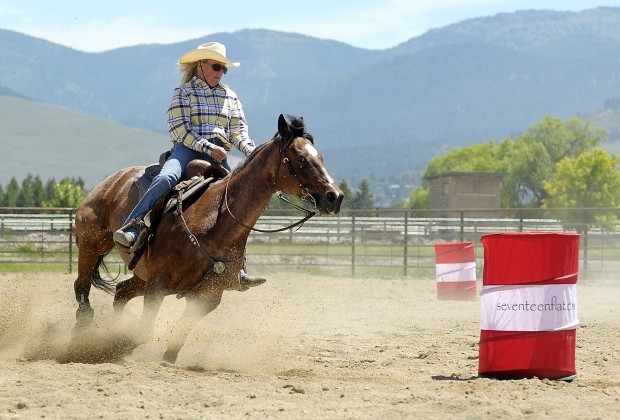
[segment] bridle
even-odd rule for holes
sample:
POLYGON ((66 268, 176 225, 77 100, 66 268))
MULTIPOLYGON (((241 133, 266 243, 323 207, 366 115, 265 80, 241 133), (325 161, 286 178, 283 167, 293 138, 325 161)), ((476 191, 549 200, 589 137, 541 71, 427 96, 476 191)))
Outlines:
MULTIPOLYGON (((278 192, 278 197, 282 200, 298 210, 306 213, 306 216, 297 222, 282 228, 271 230, 266 230, 254 228, 246 225, 240 221, 232 214, 227 201, 228 187, 232 174, 228 176, 224 196, 224 203, 228 212, 235 222, 251 230, 266 233, 271 233, 283 231, 297 226, 301 227, 307 220, 319 213, 316 209, 316 201, 309 192, 308 189, 295 172, 290 160, 284 155, 284 150, 292 141, 295 133, 291 130, 291 135, 286 144, 282 141, 280 147, 280 151, 281 159, 279 159, 278 168, 276 174, 280 172, 281 163, 285 163, 288 165, 290 174, 294 176, 303 192, 302 200, 307 201, 306 197, 310 197, 316 211, 308 210, 289 201, 278 192)), ((236 258, 226 261, 217 261, 213 259, 201 245, 197 237, 191 232, 183 215, 181 199, 177 199, 177 209, 175 212, 181 220, 183 228, 187 234, 191 242, 198 247, 209 263, 209 268, 200 281, 185 291, 177 294, 177 298, 181 298, 198 288, 207 280, 209 275, 213 272, 219 275, 226 271, 226 266, 239 261, 245 258, 245 253, 236 258)))
MULTIPOLYGON (((238 224, 252 231, 264 233, 274 233, 284 231, 296 227, 300 228, 307 220, 320 213, 317 209, 317 204, 315 198, 310 194, 309 190, 296 173, 289 159, 284 152, 287 147, 291 144, 295 134, 293 130, 285 143, 281 138, 279 151, 281 157, 278 161, 278 166, 276 174, 279 174, 281 165, 283 163, 287 164, 290 175, 294 176, 302 192, 301 200, 310 202, 314 207, 314 211, 306 209, 292 202, 283 196, 282 192, 278 191, 275 195, 281 200, 297 210, 306 214, 301 220, 281 228, 275 229, 260 229, 249 226, 243 223, 235 217, 231 211, 227 201, 229 184, 232 174, 228 178, 225 189, 224 196, 224 203, 227 211, 234 221, 238 224)), ((274 186, 276 181, 274 179, 274 186)))

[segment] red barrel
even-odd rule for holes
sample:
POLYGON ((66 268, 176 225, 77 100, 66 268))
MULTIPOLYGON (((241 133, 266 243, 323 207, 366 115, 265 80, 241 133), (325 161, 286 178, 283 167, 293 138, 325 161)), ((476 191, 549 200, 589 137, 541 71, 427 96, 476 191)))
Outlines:
POLYGON ((479 375, 503 378, 530 378, 571 379, 576 375, 575 358, 577 315, 577 282, 579 263, 579 235, 571 233, 539 232, 521 232, 484 235, 481 239, 484 249, 483 287, 480 296, 481 318, 481 331, 479 347, 479 375))
POLYGON ((436 262, 437 298, 440 300, 473 300, 477 298, 476 285, 476 269, 474 247, 474 242, 453 242, 449 243, 435 243, 436 262))

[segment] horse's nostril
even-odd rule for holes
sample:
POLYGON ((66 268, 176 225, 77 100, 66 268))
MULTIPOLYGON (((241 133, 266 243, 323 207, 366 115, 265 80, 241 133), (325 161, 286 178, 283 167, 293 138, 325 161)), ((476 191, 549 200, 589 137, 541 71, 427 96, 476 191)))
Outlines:
POLYGON ((326 196, 327 200, 331 203, 335 202, 337 198, 338 195, 335 192, 331 191, 326 194, 326 196))

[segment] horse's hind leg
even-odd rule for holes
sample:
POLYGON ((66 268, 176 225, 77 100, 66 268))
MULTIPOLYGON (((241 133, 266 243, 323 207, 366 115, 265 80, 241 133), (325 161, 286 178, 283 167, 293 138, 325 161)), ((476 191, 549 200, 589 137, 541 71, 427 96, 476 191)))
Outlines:
POLYGON ((155 319, 164 298, 164 295, 155 291, 149 291, 147 287, 147 283, 136 275, 130 278, 117 283, 113 302, 114 316, 118 321, 127 303, 132 299, 139 296, 144 296, 144 307, 140 324, 136 331, 138 342, 146 342, 153 332, 155 319))
POLYGON ((179 352, 184 345, 187 335, 195 323, 212 311, 218 306, 221 301, 223 291, 210 291, 196 296, 186 297, 186 307, 184 312, 182 318, 177 321, 169 333, 167 348, 164 354, 164 361, 171 363, 175 363, 179 352))
POLYGON ((138 331, 138 342, 145 342, 153 335, 155 320, 165 296, 165 294, 158 290, 149 290, 148 284, 144 291, 144 296, 143 311, 138 331))
POLYGON ((134 275, 133 277, 119 282, 116 286, 116 291, 113 304, 114 312, 115 316, 120 316, 128 301, 139 296, 144 296, 146 289, 146 282, 134 275))

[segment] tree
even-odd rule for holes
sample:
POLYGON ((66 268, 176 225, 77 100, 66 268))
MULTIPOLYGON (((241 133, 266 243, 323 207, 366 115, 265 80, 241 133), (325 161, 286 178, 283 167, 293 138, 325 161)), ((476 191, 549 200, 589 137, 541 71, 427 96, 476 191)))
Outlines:
POLYGON ((510 144, 503 144, 498 147, 493 141, 481 144, 476 144, 461 148, 452 150, 442 156, 433 159, 428 163, 423 176, 425 178, 448 172, 502 172, 504 168, 505 155, 510 148, 510 144))
POLYGON ((15 177, 12 177, 8 185, 7 184, 7 189, 5 199, 5 206, 10 207, 17 207, 19 196, 19 192, 20 190, 19 185, 15 177))
POLYGON ((359 185, 358 191, 356 192, 354 197, 351 203, 351 208, 359 210, 369 210, 375 208, 374 202, 370 188, 370 186, 367 179, 362 179, 359 185))
POLYGON ((344 199, 341 205, 342 209, 350 209, 352 205, 350 205, 353 201, 354 195, 349 184, 346 179, 343 178, 339 184, 339 188, 341 189, 344 194, 344 199))
POLYGON ((21 188, 19 192, 18 196, 17 207, 35 207, 34 192, 34 178, 32 174, 28 173, 27 177, 22 180, 21 188))
POLYGON ((591 149, 600 145, 600 143, 606 140, 608 134, 606 130, 592 127, 592 121, 574 117, 564 122, 557 117, 548 115, 544 117, 541 121, 528 130, 525 136, 530 136, 536 141, 544 145, 553 162, 557 163, 565 157, 575 157, 591 149))
POLYGON ((422 184, 414 189, 409 197, 409 201, 404 204, 405 207, 419 209, 428 208, 428 197, 430 193, 427 178, 443 173, 450 172, 505 172, 508 160, 513 146, 512 141, 506 140, 498 145, 491 141, 485 143, 472 145, 450 151, 446 154, 433 159, 429 162, 423 175, 423 179, 422 184))
POLYGON ((597 146, 607 139, 607 133, 604 129, 594 128, 591 121, 574 117, 564 122, 555 116, 547 116, 515 140, 513 149, 508 160, 507 177, 503 180, 502 193, 502 202, 505 207, 540 207, 547 196, 547 192, 543 187, 543 182, 553 180, 556 164, 564 158, 573 158, 597 146))
POLYGON ((54 187, 53 195, 51 199, 43 203, 43 207, 65 207, 74 208, 78 206, 84 198, 85 194, 83 188, 78 184, 67 178, 65 178, 54 187))
POLYGON ((81 176, 77 178, 78 179, 72 178, 69 180, 74 184, 78 186, 83 190, 85 189, 85 183, 81 176))
POLYGON ((46 182, 45 187, 45 191, 46 199, 43 201, 47 201, 51 200, 54 194, 54 190, 56 186, 57 182, 56 182, 55 178, 51 178, 46 182))
POLYGON ((577 158, 566 157, 557 164, 553 181, 544 181, 543 185, 549 197, 543 200, 544 207, 567 207, 571 208, 604 207, 617 207, 620 203, 620 173, 616 170, 619 160, 617 155, 610 156, 607 152, 600 148, 594 148, 593 150, 580 154, 577 158))
POLYGON ((33 205, 36 207, 41 207, 46 200, 48 199, 46 191, 42 181, 38 175, 33 179, 32 188, 33 205))
POLYGON ((419 186, 411 193, 409 197, 409 202, 405 203, 404 207, 416 209, 428 209, 429 188, 424 186, 419 186))
MULTIPOLYGON (((565 158, 574 158, 606 141, 608 134, 604 129, 594 128, 591 121, 574 117, 565 122, 554 116, 547 116, 514 140, 507 139, 498 144, 491 142, 473 145, 453 150, 429 162, 423 176, 425 178, 448 172, 496 172, 505 174, 502 184, 502 207, 540 207, 549 194, 543 187, 543 181, 553 181, 556 163, 565 158)), ((410 197, 409 206, 422 204, 424 195, 428 193, 427 181, 423 181, 419 191, 414 191, 410 197)))
POLYGON ((554 163, 543 144, 528 135, 524 135, 516 141, 506 167, 507 174, 502 183, 502 204, 506 207, 540 207, 541 201, 546 194, 542 187, 542 182, 553 177, 554 163))

